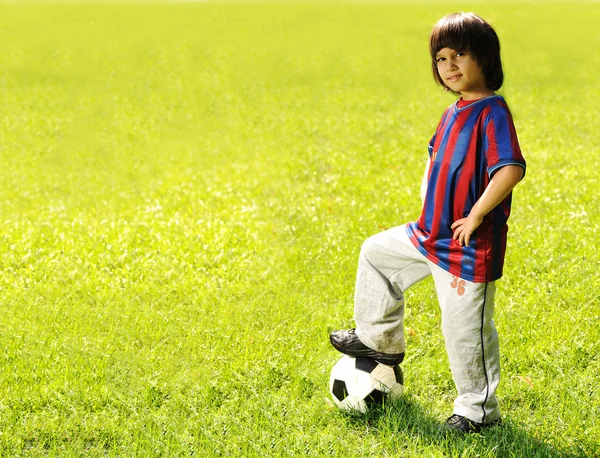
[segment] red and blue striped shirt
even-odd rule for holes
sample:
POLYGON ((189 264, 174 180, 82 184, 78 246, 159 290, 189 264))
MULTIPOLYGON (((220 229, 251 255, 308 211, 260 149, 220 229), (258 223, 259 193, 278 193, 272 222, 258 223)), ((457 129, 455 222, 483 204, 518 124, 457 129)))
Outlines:
POLYGON ((521 153, 511 113, 503 97, 494 95, 463 106, 456 101, 444 112, 436 131, 429 144, 429 168, 426 193, 421 215, 417 221, 406 225, 408 235, 415 247, 432 262, 453 275, 474 282, 491 282, 502 276, 512 195, 508 195, 501 203, 485 216, 481 224, 472 235, 469 246, 461 246, 452 237, 451 225, 457 220, 467 216, 488 185, 494 173, 506 165, 518 165, 525 169, 526 163, 521 153))

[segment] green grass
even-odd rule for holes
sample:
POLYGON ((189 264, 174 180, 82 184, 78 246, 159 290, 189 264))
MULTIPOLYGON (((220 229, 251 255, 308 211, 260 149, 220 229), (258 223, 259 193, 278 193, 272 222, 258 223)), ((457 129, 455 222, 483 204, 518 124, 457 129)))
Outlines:
POLYGON ((600 4, 424 3, 273 4, 67 5, 0 5, 0 224, 0 456, 345 456, 519 457, 600 456, 600 369, 598 253, 598 183, 600 96, 598 89, 600 4), (474 10, 492 22, 502 41, 506 83, 501 92, 510 104, 528 166, 527 176, 515 192, 505 273, 497 295, 496 322, 501 337, 502 381, 498 392, 506 425, 472 437, 440 437, 435 426, 450 414, 455 393, 439 327, 440 315, 431 281, 426 281, 409 291, 406 327, 410 328, 405 373, 407 393, 402 401, 361 419, 345 416, 328 406, 328 373, 339 356, 328 344, 328 331, 352 325, 352 297, 358 249, 367 236, 419 216, 418 190, 429 139, 444 108, 454 99, 435 86, 429 70, 426 39, 437 18, 454 10, 474 10))

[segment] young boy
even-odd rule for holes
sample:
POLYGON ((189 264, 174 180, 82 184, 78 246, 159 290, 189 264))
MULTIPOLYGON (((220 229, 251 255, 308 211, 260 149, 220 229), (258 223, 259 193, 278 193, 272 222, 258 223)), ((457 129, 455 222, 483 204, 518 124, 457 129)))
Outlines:
POLYGON ((462 96, 445 111, 429 144, 429 157, 421 190, 423 206, 419 220, 373 235, 363 244, 359 258, 355 294, 355 329, 331 332, 330 341, 337 350, 354 357, 367 356, 389 365, 402 363, 405 350, 403 330, 404 292, 415 283, 428 276, 433 276, 442 314, 442 330, 453 376, 458 392, 452 416, 445 423, 448 428, 466 432, 477 432, 486 427, 500 423, 500 412, 495 393, 500 377, 500 368, 498 339, 493 320, 495 281, 501 277, 506 247, 507 223, 511 206, 511 191, 523 177, 526 164, 520 150, 512 118, 505 100, 494 93, 504 83, 498 37, 490 25, 472 12, 447 15, 437 23, 430 36, 430 50, 434 77, 445 89, 462 96))

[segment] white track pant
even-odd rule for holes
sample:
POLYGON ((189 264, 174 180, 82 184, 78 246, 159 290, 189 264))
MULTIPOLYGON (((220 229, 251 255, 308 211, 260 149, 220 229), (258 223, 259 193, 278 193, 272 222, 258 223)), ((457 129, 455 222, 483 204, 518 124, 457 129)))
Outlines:
POLYGON ((454 413, 468 418, 473 421, 488 423, 498 418, 500 414, 495 392, 500 378, 500 364, 498 339, 493 320, 495 283, 473 283, 453 276, 431 262, 416 249, 409 239, 404 225, 374 235, 365 241, 360 252, 355 294, 355 318, 357 335, 364 344, 371 348, 384 353, 400 353, 405 351, 404 326, 404 292, 412 285, 430 275, 433 277, 442 313, 442 330, 453 376, 458 392, 454 405, 454 413))

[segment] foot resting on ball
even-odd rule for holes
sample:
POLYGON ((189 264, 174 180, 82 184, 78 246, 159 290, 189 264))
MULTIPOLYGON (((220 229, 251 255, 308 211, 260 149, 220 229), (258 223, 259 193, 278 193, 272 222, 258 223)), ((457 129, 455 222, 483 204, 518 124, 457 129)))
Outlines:
POLYGON ((369 357, 383 364, 393 366, 401 363, 404 357, 404 353, 392 354, 381 353, 370 348, 363 344, 355 333, 355 329, 334 331, 330 335, 330 343, 340 352, 355 358, 362 357, 369 357))

